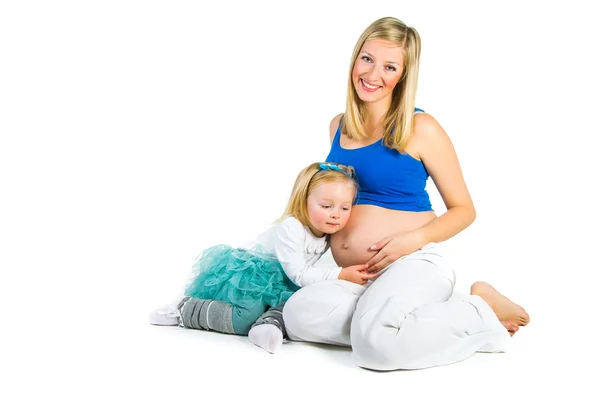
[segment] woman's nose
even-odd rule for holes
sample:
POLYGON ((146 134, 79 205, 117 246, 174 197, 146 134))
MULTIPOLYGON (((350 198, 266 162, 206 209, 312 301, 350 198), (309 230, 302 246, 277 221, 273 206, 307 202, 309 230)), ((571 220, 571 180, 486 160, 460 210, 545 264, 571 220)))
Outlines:
POLYGON ((371 83, 376 83, 378 80, 379 79, 378 68, 373 64, 367 72, 366 77, 367 80, 371 83))

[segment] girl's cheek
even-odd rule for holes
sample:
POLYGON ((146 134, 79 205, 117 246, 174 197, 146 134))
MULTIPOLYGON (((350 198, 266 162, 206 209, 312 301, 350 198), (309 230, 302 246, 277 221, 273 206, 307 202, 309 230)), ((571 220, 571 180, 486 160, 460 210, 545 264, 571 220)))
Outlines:
POLYGON ((327 220, 328 218, 327 213, 325 211, 321 210, 318 213, 318 218, 320 222, 323 222, 327 220))

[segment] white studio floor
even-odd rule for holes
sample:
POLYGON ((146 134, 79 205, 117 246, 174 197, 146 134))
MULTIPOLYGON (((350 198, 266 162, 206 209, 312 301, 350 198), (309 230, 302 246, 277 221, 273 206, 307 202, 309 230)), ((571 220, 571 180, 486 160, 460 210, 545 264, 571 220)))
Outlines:
POLYGON ((279 352, 272 355, 253 345, 246 338, 172 327, 157 327, 143 324, 142 315, 135 327, 144 339, 137 346, 157 355, 144 357, 132 365, 133 369, 142 368, 137 379, 149 379, 153 382, 179 383, 171 389, 161 385, 143 387, 143 393, 158 397, 182 390, 195 398, 205 398, 201 393, 221 394, 226 398, 283 398, 288 399, 333 398, 337 399, 402 398, 409 396, 414 399, 444 398, 449 399, 523 399, 555 394, 581 399, 594 397, 593 393, 599 393, 598 389, 591 390, 591 367, 579 367, 575 364, 560 362, 568 357, 563 343, 556 341, 559 336, 550 322, 533 311, 532 323, 518 332, 512 339, 512 351, 502 354, 489 354, 479 353, 462 362, 447 366, 415 371, 374 372, 357 367, 352 358, 351 349, 325 345, 293 342, 286 342, 279 352), (204 389, 208 381, 212 387, 204 389))
MULTIPOLYGON (((585 366, 587 345, 584 338, 578 335, 576 324, 568 323, 563 331, 550 311, 537 302, 535 297, 523 292, 519 298, 531 315, 531 324, 518 332, 512 340, 512 351, 504 354, 477 354, 462 362, 447 366, 415 371, 374 372, 356 367, 349 348, 294 342, 287 342, 278 353, 272 355, 253 345, 244 337, 172 327, 157 327, 147 323, 147 314, 163 295, 121 297, 121 287, 114 286, 115 298, 94 299, 76 298, 73 309, 54 308, 43 317, 52 323, 52 329, 19 328, 17 332, 19 347, 7 347, 13 377, 2 390, 20 394, 2 398, 34 398, 54 393, 64 399, 164 399, 168 398, 221 399, 326 399, 410 398, 415 399, 529 399, 554 394, 580 399, 594 398, 593 365, 585 366), (75 324, 59 323, 70 315, 78 315, 75 324)), ((132 277, 123 273, 123 279, 131 284, 132 277)))
POLYGON ((122 329, 123 340, 120 348, 109 350, 109 354, 121 355, 120 360, 105 364, 108 380, 98 389, 108 394, 112 392, 134 398, 164 398, 172 394, 195 398, 270 398, 303 399, 317 398, 364 399, 375 397, 384 398, 403 398, 408 395, 413 398, 478 399, 522 399, 554 394, 571 396, 578 399, 593 398, 590 388, 591 369, 563 362, 565 349, 552 343, 557 335, 534 314, 531 325, 521 330, 512 340, 513 348, 509 354, 477 354, 462 362, 447 366, 415 371, 374 372, 357 367, 353 361, 350 349, 331 346, 292 342, 286 343, 278 353, 272 355, 253 345, 246 338, 210 332, 189 330, 175 327, 158 327, 145 324, 143 312, 130 320, 127 333, 122 329), (113 391, 110 386, 123 388, 119 391, 113 391))
MULTIPOLYGON (((40 277, 54 284, 51 296, 22 295, 13 307, 5 307, 12 319, 3 321, 2 357, 3 377, 0 392, 1 399, 32 399, 44 397, 67 399, 164 399, 168 398, 221 399, 327 399, 409 398, 414 399, 529 399, 552 395, 577 399, 598 399, 595 362, 597 358, 594 306, 569 285, 560 286, 560 276, 550 277, 533 290, 525 290, 517 282, 506 291, 508 280, 494 282, 496 287, 510 298, 524 306, 531 316, 531 323, 512 338, 512 351, 502 354, 477 354, 457 364, 415 371, 374 372, 356 367, 349 348, 295 342, 285 343, 279 352, 272 355, 253 345, 244 337, 172 327, 151 326, 146 319, 152 309, 173 301, 173 288, 181 286, 184 268, 147 274, 155 280, 146 280, 138 293, 130 289, 141 283, 139 268, 124 269, 116 262, 112 271, 94 276, 89 271, 79 276, 72 270, 68 276, 40 277), (94 280, 92 289, 81 284, 94 280)), ((532 278, 524 275, 524 281, 533 282, 532 278)))

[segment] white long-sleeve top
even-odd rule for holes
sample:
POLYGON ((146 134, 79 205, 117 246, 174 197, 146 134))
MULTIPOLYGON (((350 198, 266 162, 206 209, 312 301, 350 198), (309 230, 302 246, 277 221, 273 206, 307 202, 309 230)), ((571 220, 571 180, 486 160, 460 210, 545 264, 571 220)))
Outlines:
POLYGON ((302 287, 322 280, 337 279, 342 269, 341 267, 314 266, 315 264, 329 248, 329 242, 326 235, 322 237, 316 237, 310 230, 294 217, 289 217, 274 225, 259 235, 253 244, 260 244, 268 251, 276 256, 282 266, 285 273, 295 285, 302 287))

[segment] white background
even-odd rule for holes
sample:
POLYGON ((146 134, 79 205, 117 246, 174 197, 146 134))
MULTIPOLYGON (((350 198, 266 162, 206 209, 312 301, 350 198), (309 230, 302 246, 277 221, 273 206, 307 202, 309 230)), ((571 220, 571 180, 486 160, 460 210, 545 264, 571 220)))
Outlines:
MULTIPOLYGON (((597 356, 598 195, 597 115, 599 86, 597 53, 600 30, 588 2, 474 2, 388 1, 251 2, 115 1, 0 2, 0 262, 2 398, 11 399, 54 395, 64 398, 218 398, 390 397, 516 398, 553 393, 592 398, 592 369, 597 356), (193 258, 205 247, 220 243, 236 244, 252 237, 281 214, 297 172, 310 162, 323 160, 329 151, 328 128, 331 118, 344 110, 348 67, 354 43, 369 22, 391 14, 419 30, 423 43, 417 105, 436 117, 453 141, 478 212, 476 223, 449 242, 458 277, 458 289, 466 291, 474 280, 486 280, 527 309, 533 321, 513 338, 514 352, 498 355, 477 355, 460 364, 414 372, 375 373, 355 367, 348 350, 293 342, 272 356, 249 344, 246 338, 149 326, 147 312, 177 298, 188 276, 193 258)), ((444 206, 432 185, 431 194, 436 212, 443 213, 444 206)))

